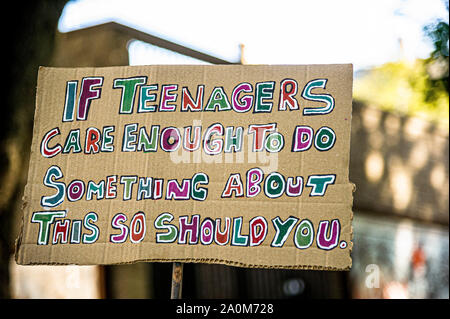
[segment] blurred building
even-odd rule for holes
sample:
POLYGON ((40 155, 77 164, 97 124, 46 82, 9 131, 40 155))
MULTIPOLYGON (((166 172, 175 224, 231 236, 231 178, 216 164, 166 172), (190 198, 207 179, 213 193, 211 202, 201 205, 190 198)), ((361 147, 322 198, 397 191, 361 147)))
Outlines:
MULTIPOLYGON (((183 297, 192 298, 449 298, 448 262, 449 250, 449 143, 448 132, 417 118, 411 118, 385 112, 354 102, 352 128, 350 179, 357 187, 354 196, 354 231, 353 266, 350 272, 250 269, 218 265, 188 263, 184 265, 183 297)), ((134 64, 228 64, 232 63, 116 23, 108 23, 70 32, 57 34, 51 66, 68 67, 97 66, 112 66, 134 64), (146 61, 133 60, 130 50, 145 50, 146 61)), ((133 298, 169 298, 172 263, 138 263, 136 264, 86 268, 81 272, 72 267, 68 270, 60 271, 58 276, 71 276, 74 287, 98 292, 84 297, 133 298)), ((25 267, 12 266, 14 291, 16 297, 36 297, 31 291, 33 284, 23 271, 25 267), (26 279, 28 287, 21 284, 26 279)), ((68 292, 68 297, 80 295, 68 292)), ((54 272, 49 265, 48 272, 54 272)))

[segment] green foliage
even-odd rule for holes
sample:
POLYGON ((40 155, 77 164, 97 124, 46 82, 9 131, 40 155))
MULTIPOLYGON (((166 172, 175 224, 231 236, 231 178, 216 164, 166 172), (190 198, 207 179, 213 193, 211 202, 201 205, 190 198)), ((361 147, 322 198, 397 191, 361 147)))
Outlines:
POLYGON ((441 57, 449 57, 449 48, 448 44, 449 36, 449 24, 443 21, 440 21, 437 23, 425 26, 424 30, 427 35, 433 42, 435 49, 430 56, 435 59, 441 57))
MULTIPOLYGON (((444 21, 440 20, 424 27, 424 31, 427 37, 433 42, 434 48, 430 55, 430 58, 426 60, 430 75, 429 83, 430 87, 439 87, 443 86, 449 92, 448 79, 449 81, 449 24, 444 21)), ((429 97, 432 101, 434 91, 430 91, 429 97)), ((448 12, 448 0, 445 4, 448 12)))
MULTIPOLYGON (((449 23, 439 20, 424 27, 424 35, 432 41, 434 48, 428 59, 411 62, 403 61, 388 63, 368 71, 362 76, 356 79, 354 87, 354 94, 355 98, 372 105, 375 105, 385 110, 400 112, 404 114, 424 117, 431 121, 443 123, 448 127, 449 119, 449 23)), ((448 12, 448 0, 445 4, 448 12)))
POLYGON ((448 91, 443 81, 436 81, 431 79, 427 67, 430 60, 416 60, 415 62, 409 63, 404 61, 398 62, 388 63, 373 69, 355 81, 354 90, 354 94, 355 98, 389 111, 396 111, 405 114, 424 117, 430 120, 448 123, 449 111, 449 96, 448 91))

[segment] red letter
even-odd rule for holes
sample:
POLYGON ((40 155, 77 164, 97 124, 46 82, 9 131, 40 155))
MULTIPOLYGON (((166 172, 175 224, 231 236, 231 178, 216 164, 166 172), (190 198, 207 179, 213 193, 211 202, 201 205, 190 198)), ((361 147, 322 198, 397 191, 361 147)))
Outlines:
POLYGON ((182 98, 181 111, 187 111, 188 109, 192 111, 199 111, 202 109, 204 90, 204 85, 199 85, 197 89, 197 97, 195 103, 191 96, 187 87, 183 87, 182 90, 182 98))
POLYGON ((273 124, 259 125, 250 125, 249 128, 249 134, 254 133, 255 133, 253 140, 253 151, 262 151, 264 147, 264 141, 265 133, 268 131, 272 131, 275 129, 276 125, 274 122, 273 124))
POLYGON ((59 128, 56 127, 45 134, 43 140, 42 138, 41 147, 41 153, 44 157, 49 158, 50 158, 57 155, 57 154, 61 152, 62 148, 60 144, 58 144, 53 148, 48 148, 48 144, 49 140, 55 136, 60 134, 59 128))
POLYGON ((183 145, 185 150, 190 151, 194 151, 198 149, 200 145, 201 126, 195 126, 194 129, 194 135, 193 142, 191 142, 192 138, 190 138, 191 136, 191 132, 192 126, 188 126, 184 128, 184 143, 183 145))
POLYGON ((163 179, 154 179, 154 190, 153 199, 160 199, 162 197, 163 183, 163 179))
POLYGON ((90 154, 92 148, 92 153, 98 153, 100 148, 98 144, 100 140, 100 134, 99 130, 93 127, 91 127, 87 129, 86 136, 86 140, 85 151, 84 151, 86 154, 90 154))
POLYGON ((259 216, 257 216, 250 221, 250 246, 257 246, 261 244, 264 240, 266 238, 268 226, 267 228, 267 222, 263 217, 259 216), (259 227, 259 232, 257 232, 257 231, 259 227))
POLYGON ((69 226, 69 220, 60 221, 60 220, 55 222, 54 229, 53 240, 52 244, 57 244, 58 242, 58 238, 61 237, 61 243, 67 243, 68 234, 69 226))
POLYGON ((110 198, 116 198, 117 195, 116 190, 116 186, 112 184, 117 182, 117 176, 115 175, 111 176, 108 176, 106 180, 106 198, 112 199, 110 198))
POLYGON ((292 79, 286 79, 281 82, 280 93, 279 110, 286 110, 286 104, 288 105, 290 110, 296 110, 300 107, 298 107, 298 102, 295 97, 298 91, 298 85, 296 81, 292 79), (291 86, 289 91, 288 92, 287 88, 289 85, 291 86))
POLYGON ((239 173, 235 174, 231 174, 228 180, 224 190, 222 194, 222 198, 227 197, 231 197, 231 195, 232 191, 236 191, 236 197, 240 197, 243 196, 243 187, 240 175, 239 173))
POLYGON ((138 243, 142 241, 144 239, 146 231, 145 216, 143 212, 139 212, 134 215, 134 216, 130 224, 130 240, 134 243, 138 243))
POLYGON ((224 232, 220 232, 220 226, 221 220, 220 218, 216 219, 216 224, 214 240, 218 245, 224 245, 228 243, 229 239, 230 228, 231 220, 229 217, 225 217, 225 221, 226 223, 224 232))
POLYGON ((217 134, 221 136, 223 135, 223 129, 224 131, 222 124, 218 123, 215 123, 208 128, 204 136, 204 151, 209 155, 214 155, 218 154, 222 151, 223 147, 223 140, 218 139, 216 140, 212 140, 212 135, 217 134))

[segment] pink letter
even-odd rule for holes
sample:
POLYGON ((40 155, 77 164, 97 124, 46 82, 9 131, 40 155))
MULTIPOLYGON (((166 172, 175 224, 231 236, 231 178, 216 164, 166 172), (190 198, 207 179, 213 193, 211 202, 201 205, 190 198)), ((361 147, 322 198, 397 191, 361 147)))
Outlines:
POLYGON ((169 94, 170 91, 174 91, 178 89, 178 85, 174 84, 175 85, 164 85, 162 86, 161 95, 160 107, 160 111, 175 111, 176 105, 170 104, 166 104, 169 102, 175 102, 177 97, 177 94, 169 94))
POLYGON ((112 235, 110 237, 110 241, 113 243, 124 243, 128 235, 128 227, 122 224, 124 222, 127 220, 127 216, 122 213, 118 213, 120 214, 115 215, 112 220, 112 227, 116 229, 120 229, 120 234, 112 235))
POLYGON ((293 141, 292 152, 299 152, 307 150, 311 147, 313 138, 313 130, 311 127, 307 126, 296 126, 293 141))
POLYGON ((261 182, 263 178, 263 171, 259 168, 253 168, 247 171, 247 179, 246 196, 249 197, 254 197, 259 194, 260 190, 261 192, 261 188, 259 185, 261 182))
POLYGON ((252 93, 252 87, 250 84, 246 83, 242 83, 237 85, 234 89, 232 93, 232 106, 235 111, 240 113, 243 112, 247 112, 252 106, 253 100, 253 96, 245 96, 240 99, 239 100, 239 95, 241 91, 250 93, 251 91, 252 93), (243 101, 244 103, 242 104, 239 102, 243 101))
POLYGON ((177 200, 189 199, 190 189, 190 180, 186 179, 182 180, 182 184, 181 188, 178 184, 177 180, 169 180, 167 184, 167 190, 166 199, 171 199, 173 198, 177 200))

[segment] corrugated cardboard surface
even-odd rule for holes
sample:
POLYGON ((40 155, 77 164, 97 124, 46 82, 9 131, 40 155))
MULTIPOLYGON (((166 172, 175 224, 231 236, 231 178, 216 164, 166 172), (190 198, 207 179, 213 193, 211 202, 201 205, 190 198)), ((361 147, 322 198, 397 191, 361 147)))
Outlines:
MULTIPOLYGON (((112 264, 142 261, 175 261, 217 263, 246 267, 344 270, 351 268, 352 228, 352 196, 353 186, 348 179, 352 93, 352 65, 308 65, 250 66, 151 66, 96 68, 43 68, 39 69, 35 119, 29 173, 24 198, 23 231, 17 241, 16 261, 20 264, 112 264), (224 151, 217 155, 204 155, 202 145, 198 151, 200 160, 195 160, 192 153, 187 163, 179 162, 175 154, 162 151, 159 146, 157 152, 122 152, 124 125, 138 123, 138 128, 145 126, 148 134, 152 125, 159 125, 161 129, 171 126, 182 129, 188 126, 202 126, 202 136, 208 126, 220 122, 224 128, 242 126, 245 133, 251 124, 277 123, 277 130, 283 135, 285 144, 282 150, 276 153, 263 152, 269 162, 261 163, 259 155, 252 157, 247 137, 243 139, 244 161, 226 160, 224 151), (166 232, 155 228, 155 218, 167 211, 175 218, 169 223, 179 228, 179 216, 188 216, 188 222, 192 222, 192 215, 200 215, 200 225, 207 217, 212 220, 221 219, 222 232, 226 218, 242 217, 241 236, 249 236, 249 220, 261 215, 267 222, 267 235, 261 245, 233 246, 229 242, 225 245, 197 243, 156 243, 156 234, 166 232), (195 100, 198 85, 204 85, 204 106, 215 87, 222 87, 230 102, 233 89, 241 82, 252 84, 253 92, 240 94, 255 96, 256 83, 274 80, 273 98, 264 100, 273 103, 272 111, 268 113, 221 111, 180 112, 182 87, 187 87, 195 100), (302 176, 304 181, 302 196, 295 197, 283 196, 269 199, 262 191, 255 197, 242 197, 220 198, 230 174, 240 173, 245 190, 245 177, 248 170, 256 167, 265 167, 286 176, 302 176), (208 174, 209 185, 198 185, 208 190, 207 200, 173 200, 159 199, 136 200, 137 184, 133 185, 131 200, 123 200, 123 186, 120 182, 120 176, 150 177, 164 179, 164 190, 169 179, 176 179, 179 183, 199 172, 208 174), (117 199, 86 200, 85 196, 80 200, 71 202, 66 198, 58 207, 46 208, 41 206, 41 197, 55 194, 56 190, 43 184, 44 175, 52 165, 59 166, 64 176, 56 181, 68 184, 74 179, 85 182, 105 180, 107 176, 117 175, 117 199), (177 101, 168 103, 177 106, 174 112, 137 113, 139 93, 135 97, 134 112, 130 114, 119 114, 122 89, 113 88, 114 79, 147 76, 147 85, 158 84, 156 105, 160 102, 162 85, 177 84, 177 101), (60 154, 48 159, 41 155, 41 142, 46 133, 58 126, 60 134, 52 138, 49 147, 64 143, 70 130, 80 129, 80 143, 84 151, 86 129, 95 126, 101 133, 104 126, 114 126, 114 152, 102 152, 95 154, 76 153, 60 154), (100 99, 92 99, 87 120, 62 122, 67 81, 78 81, 78 97, 83 77, 103 76, 100 99), (332 128, 336 135, 335 145, 328 151, 319 151, 313 146, 307 151, 291 152, 294 128, 299 125, 309 126, 315 131, 324 126, 332 128), (35 211, 66 210, 68 216, 54 220, 70 220, 68 243, 61 243, 61 237, 53 244, 54 223, 50 225, 49 242, 43 245, 38 245, 39 223, 30 222, 35 211), (146 233, 142 241, 134 244, 129 238, 123 243, 111 243, 110 236, 121 232, 111 225, 112 218, 121 212, 128 217, 124 225, 129 225, 135 213, 140 211, 145 214, 146 233), (326 88, 314 88, 313 94, 330 94, 335 100, 334 110, 328 114, 305 116, 302 111, 306 107, 324 107, 324 102, 307 101, 300 96, 305 85, 315 79, 327 79, 326 88), (99 235, 94 243, 70 243, 72 220, 82 220, 90 212, 95 212, 98 217, 94 224, 98 227, 99 235), (340 229, 339 244, 331 250, 319 249, 316 239, 319 223, 339 219, 340 229), (278 110, 280 83, 285 79, 294 79, 298 84, 297 98, 299 110, 278 110), (271 247, 276 231, 272 220, 277 217, 284 221, 292 215, 299 220, 281 247, 271 247), (337 175, 334 184, 328 186, 324 196, 309 196, 312 187, 305 186, 309 175, 332 174, 337 175), (314 229, 314 240, 310 247, 301 250, 294 243, 295 231, 299 221, 309 219, 314 229), (221 161, 211 162, 221 156, 221 161)), ((82 234, 91 234, 90 230, 83 226, 82 234)))

